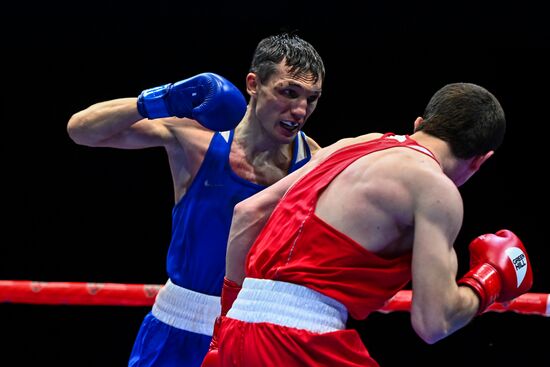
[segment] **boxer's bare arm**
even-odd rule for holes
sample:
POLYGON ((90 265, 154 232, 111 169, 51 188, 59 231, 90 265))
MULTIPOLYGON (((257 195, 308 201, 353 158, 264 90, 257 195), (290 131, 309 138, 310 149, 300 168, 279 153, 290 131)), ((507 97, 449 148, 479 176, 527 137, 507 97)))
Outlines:
POLYGON ((172 136, 162 121, 145 120, 138 112, 136 106, 136 98, 120 98, 94 104, 85 109, 74 114, 70 119, 67 126, 68 133, 72 140, 79 144, 94 147, 108 147, 126 149, 137 149, 164 145, 172 136))
POLYGON ((240 285, 245 277, 245 271, 244 267, 246 256, 250 248, 277 204, 286 192, 288 188, 302 176, 307 171, 309 171, 309 163, 303 167, 255 195, 239 203, 235 207, 227 246, 226 267, 226 277, 240 285))
POLYGON ((137 98, 123 98, 97 103, 73 115, 67 125, 68 135, 80 145, 133 149, 161 146, 166 147, 170 144, 178 144, 178 138, 171 127, 180 125, 197 123, 212 131, 224 131, 232 129, 240 122, 246 111, 247 104, 243 95, 232 83, 223 77, 212 73, 203 73, 178 82, 144 90, 137 98), (224 113, 220 114, 220 108, 224 113))
POLYGON ((429 175, 418 173, 411 185, 415 199, 414 210, 414 233, 412 274, 413 296, 411 311, 411 319, 412 325, 418 335, 425 341, 431 344, 451 334, 468 323, 475 314, 477 304, 475 295, 468 289, 458 287, 456 282, 457 268, 457 257, 453 246, 462 224, 463 212, 462 200, 456 186, 446 177, 442 175, 429 175))
POLYGON ((68 122, 67 129, 70 137, 78 144, 95 147, 106 147, 122 149, 139 149, 155 147, 164 147, 167 153, 174 184, 174 199, 177 203, 186 192, 201 164, 214 132, 208 129, 192 119, 175 117, 159 118, 153 120, 144 118, 137 112, 136 103, 137 98, 120 98, 94 104, 85 109, 74 114, 68 122))

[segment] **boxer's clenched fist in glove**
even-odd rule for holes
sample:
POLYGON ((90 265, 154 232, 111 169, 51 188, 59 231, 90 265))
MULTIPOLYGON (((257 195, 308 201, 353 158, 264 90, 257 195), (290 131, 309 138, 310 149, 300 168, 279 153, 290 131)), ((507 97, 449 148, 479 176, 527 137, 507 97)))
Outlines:
POLYGON ((531 265, 525 247, 517 236, 509 230, 501 230, 493 234, 480 235, 469 244, 470 256, 470 270, 458 281, 458 285, 466 285, 472 288, 480 299, 479 314, 484 311, 494 302, 505 302, 529 291, 532 285, 533 279, 531 265))
POLYGON ((139 112, 144 118, 154 119, 164 117, 184 117, 196 120, 205 127, 214 131, 224 131, 234 129, 245 115, 247 105, 246 101, 239 89, 226 79, 214 73, 203 73, 184 80, 145 90, 138 96, 137 107, 139 112))

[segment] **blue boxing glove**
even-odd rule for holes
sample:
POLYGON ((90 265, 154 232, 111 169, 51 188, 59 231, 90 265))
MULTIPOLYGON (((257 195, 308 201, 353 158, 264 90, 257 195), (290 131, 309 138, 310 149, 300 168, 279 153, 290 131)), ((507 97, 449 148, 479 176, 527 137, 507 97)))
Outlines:
POLYGON ((164 117, 185 117, 195 119, 205 127, 214 131, 223 131, 230 130, 236 127, 243 117, 246 111, 247 105, 246 101, 239 89, 226 79, 214 73, 203 73, 184 80, 145 90, 138 96, 137 107, 139 112, 144 118, 154 119, 164 117))

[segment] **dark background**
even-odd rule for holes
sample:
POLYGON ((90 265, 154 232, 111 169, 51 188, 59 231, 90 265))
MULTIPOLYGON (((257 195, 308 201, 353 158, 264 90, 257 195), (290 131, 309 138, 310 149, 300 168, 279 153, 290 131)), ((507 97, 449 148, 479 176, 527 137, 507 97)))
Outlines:
MULTIPOLYGON (((2 14, 2 218, 0 279, 163 284, 166 279, 164 268, 169 237, 173 194, 167 160, 162 148, 133 151, 92 148, 76 145, 66 135, 66 124, 72 114, 92 104, 117 97, 136 96, 144 89, 210 71, 226 76, 244 91, 244 80, 255 46, 260 39, 281 29, 295 30, 317 48, 325 62, 327 74, 320 103, 304 130, 322 145, 370 131, 408 133, 433 93, 447 82, 471 81, 489 89, 499 98, 507 114, 508 130, 504 145, 462 189, 465 205, 464 227, 457 241, 461 275, 468 267, 467 242, 479 234, 507 228, 516 232, 527 246, 536 277, 531 292, 550 293, 550 251, 544 238, 547 222, 547 142, 550 132, 547 110, 549 103, 549 23, 543 7, 525 1, 511 5, 469 2, 400 4, 393 2, 367 2, 353 6, 344 1, 323 5, 318 2, 204 2, 106 3, 94 2, 70 4, 20 2, 2 14)), ((16 304, 1 304, 3 341, 0 345, 0 365, 125 366, 135 336, 148 307, 43 306, 16 304)), ((430 365, 461 366, 530 366, 547 359, 549 319, 541 316, 488 313, 444 340, 429 346, 413 333, 407 313, 375 314, 365 321, 351 324, 359 329, 370 352, 383 367, 430 365)))

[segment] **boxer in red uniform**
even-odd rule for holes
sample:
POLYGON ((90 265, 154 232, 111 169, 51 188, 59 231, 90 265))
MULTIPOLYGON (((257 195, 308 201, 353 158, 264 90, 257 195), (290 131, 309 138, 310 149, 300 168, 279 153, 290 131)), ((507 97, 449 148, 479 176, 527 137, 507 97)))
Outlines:
POLYGON ((411 320, 414 331, 428 343, 434 343, 463 327, 495 301, 504 302, 527 292, 532 284, 532 271, 525 247, 517 235, 507 229, 480 236, 470 243, 471 270, 457 280, 458 267, 454 244, 462 224, 463 206, 458 187, 467 181, 494 152, 502 142, 505 130, 505 116, 499 101, 485 88, 469 83, 453 83, 445 86, 435 93, 429 102, 422 117, 416 118, 413 135, 373 134, 342 140, 318 152, 311 162, 271 187, 236 205, 228 247, 225 289, 230 297, 221 296, 228 313, 218 321, 214 344, 203 362, 203 367, 220 366, 379 366, 370 356, 356 331, 345 329, 348 314, 360 320, 381 307, 411 280, 413 289, 411 320))

